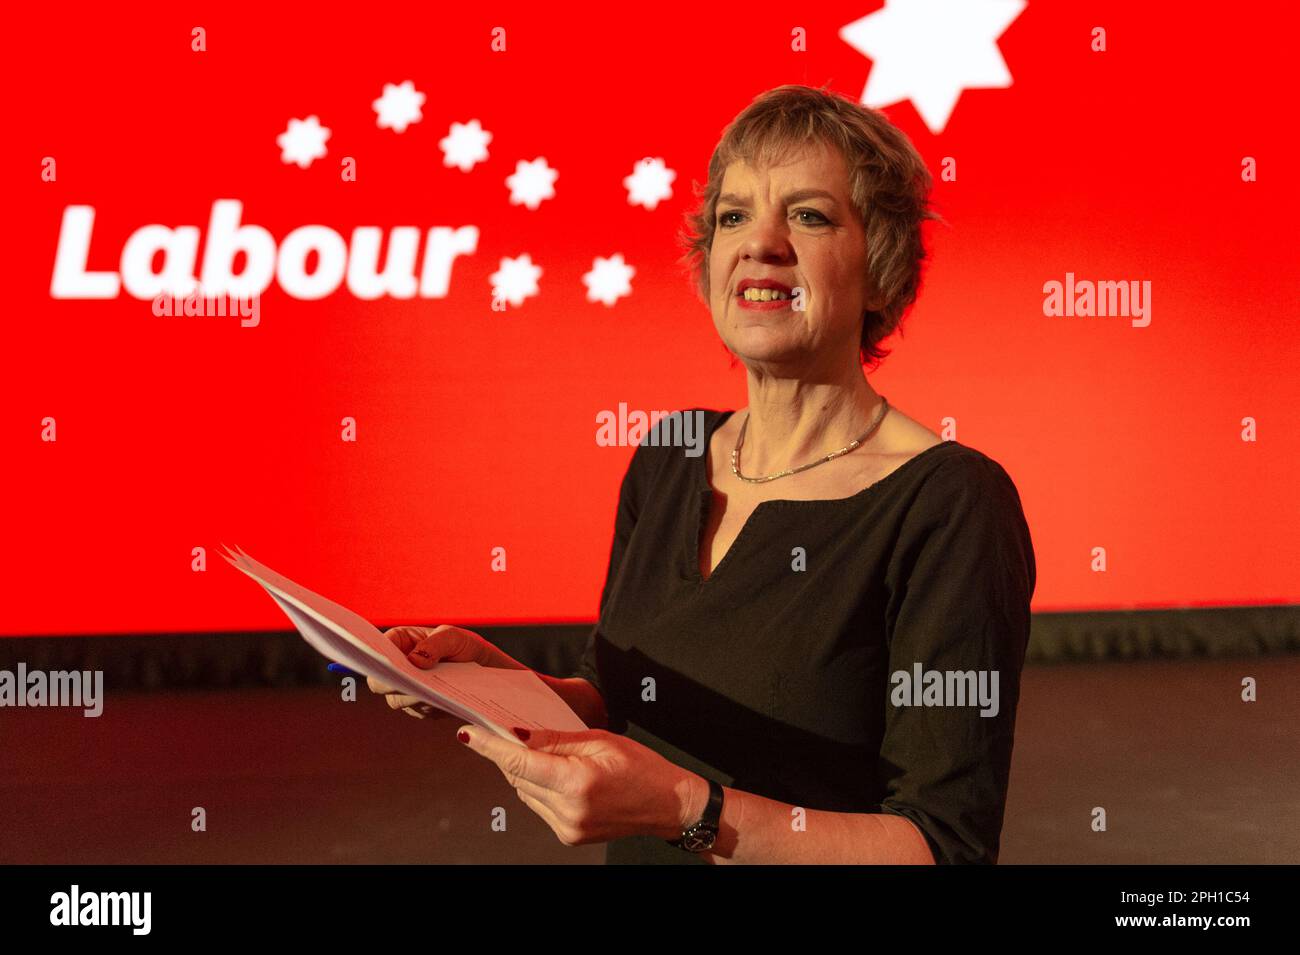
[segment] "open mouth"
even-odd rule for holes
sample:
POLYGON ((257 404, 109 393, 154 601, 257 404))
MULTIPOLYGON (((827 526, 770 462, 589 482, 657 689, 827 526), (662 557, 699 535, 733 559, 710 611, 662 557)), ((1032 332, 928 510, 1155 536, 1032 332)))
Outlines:
POLYGON ((747 302, 765 302, 777 300, 789 300, 793 296, 788 292, 773 288, 761 288, 752 286, 745 289, 740 293, 740 297, 747 302))
POLYGON ((778 281, 771 279, 757 279, 745 278, 738 284, 736 296, 740 307, 750 310, 778 310, 790 307, 789 303, 794 297, 794 289, 778 281))

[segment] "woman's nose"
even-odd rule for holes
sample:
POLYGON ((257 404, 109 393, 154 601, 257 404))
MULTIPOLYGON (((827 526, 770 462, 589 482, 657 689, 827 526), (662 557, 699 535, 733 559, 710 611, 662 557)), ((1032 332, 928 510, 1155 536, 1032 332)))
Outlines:
POLYGON ((746 237, 742 247, 742 257, 761 261, 787 261, 794 254, 783 221, 768 219, 757 220, 746 237))

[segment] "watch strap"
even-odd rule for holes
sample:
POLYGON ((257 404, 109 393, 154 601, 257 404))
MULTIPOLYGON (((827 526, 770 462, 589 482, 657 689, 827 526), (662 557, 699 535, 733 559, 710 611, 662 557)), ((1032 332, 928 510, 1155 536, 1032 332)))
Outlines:
POLYGON ((706 851, 712 847, 718 833, 723 802, 723 787, 716 780, 708 779, 709 791, 709 798, 700 820, 683 830, 682 836, 675 840, 669 840, 669 845, 691 852, 699 852, 706 851))

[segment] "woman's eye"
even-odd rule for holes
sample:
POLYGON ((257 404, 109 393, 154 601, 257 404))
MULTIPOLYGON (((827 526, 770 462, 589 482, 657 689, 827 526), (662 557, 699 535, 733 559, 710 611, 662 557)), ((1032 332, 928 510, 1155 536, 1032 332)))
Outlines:
POLYGON ((805 224, 828 224, 829 220, 820 213, 815 210, 809 209, 801 209, 797 214, 801 216, 808 215, 815 217, 815 221, 811 222, 805 222, 805 224))
MULTIPOLYGON (((823 225, 831 223, 825 216, 813 209, 797 209, 796 215, 801 217, 808 216, 814 217, 810 220, 801 218, 802 225, 823 225)), ((732 219, 733 216, 738 218, 744 214, 737 211, 729 211, 718 214, 718 226, 724 229, 736 224, 736 220, 732 219)))

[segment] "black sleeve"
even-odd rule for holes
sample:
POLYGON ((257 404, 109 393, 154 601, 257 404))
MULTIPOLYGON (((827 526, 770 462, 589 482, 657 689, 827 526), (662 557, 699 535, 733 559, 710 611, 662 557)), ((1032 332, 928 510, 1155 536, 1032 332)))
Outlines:
POLYGON ((1016 488, 1004 469, 989 457, 979 454, 956 456, 934 472, 911 505, 887 573, 889 672, 884 733, 878 763, 887 793, 880 810, 909 818, 923 833, 937 863, 996 863, 1005 807, 1021 673, 1030 630, 1030 602, 1037 577, 1031 538, 1016 488), (996 715, 981 715, 981 705, 903 705, 902 681, 893 679, 900 670, 914 676, 916 663, 924 671, 982 671, 998 674, 996 715))
MULTIPOLYGON (((638 518, 640 505, 639 487, 640 483, 639 477, 646 449, 638 444, 629 463, 621 484, 615 519, 615 526, 605 582, 600 599, 600 612, 602 616, 622 562, 622 558, 638 518)), ((584 653, 577 669, 570 677, 580 677, 587 680, 604 696, 596 664, 596 641, 600 626, 599 620, 588 636, 584 653)))

